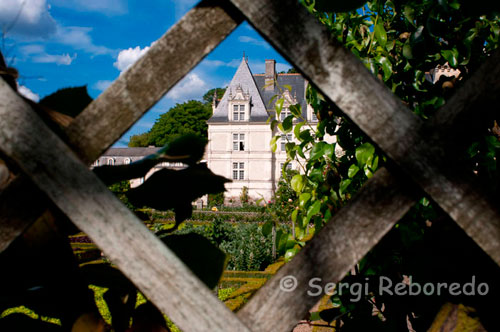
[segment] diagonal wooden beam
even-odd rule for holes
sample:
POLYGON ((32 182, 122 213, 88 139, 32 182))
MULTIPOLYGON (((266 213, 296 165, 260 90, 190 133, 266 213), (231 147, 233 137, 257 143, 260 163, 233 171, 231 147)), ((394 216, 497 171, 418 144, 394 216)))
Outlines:
POLYGON ((389 173, 386 169, 382 167, 363 187, 351 202, 339 211, 311 241, 303 249, 254 295, 251 299, 238 313, 238 317, 255 331, 291 331, 297 322, 305 317, 308 311, 325 294, 315 295, 317 288, 311 287, 309 283, 313 281, 315 286, 324 287, 327 283, 340 281, 352 267, 373 248, 414 203, 418 196, 412 188, 389 173), (297 287, 292 291, 286 291, 282 289, 283 283, 293 277, 297 287))
POLYGON ((84 161, 88 163, 92 162, 120 137, 151 107, 169 90, 180 80, 242 22, 242 16, 229 2, 221 0, 204 0, 188 13, 161 38, 151 46, 147 53, 122 75, 78 116, 74 120, 67 129, 70 145, 80 151, 84 161))
MULTIPOLYGON (((123 74, 102 94, 85 109, 71 124, 67 130, 67 140, 81 159, 88 164, 95 160, 112 144, 157 101, 200 61, 209 53, 242 21, 242 17, 229 2, 220 0, 203 0, 162 36, 142 58, 123 74)), ((22 175, 12 181, 11 186, 0 193, 0 253, 35 220, 44 210, 42 203, 27 211, 25 207, 35 202, 44 202, 44 197, 37 195, 32 196, 25 194, 39 191, 22 175)))
POLYGON ((2 80, 0 86, 0 150, 18 165, 33 181, 71 220, 74 224, 87 234, 97 245, 138 288, 161 310, 168 315, 184 331, 250 331, 177 257, 127 208, 119 201, 86 165, 82 163, 73 151, 49 129, 22 99, 2 80))
MULTIPOLYGON (((498 204, 488 199, 486 193, 471 180, 448 165, 442 146, 426 142, 426 137, 421 134, 426 132, 423 121, 405 107, 397 97, 364 67, 362 63, 350 52, 332 38, 327 30, 296 1, 271 1, 257 0, 250 2, 242 0, 231 0, 242 12, 253 26, 318 87, 328 98, 334 102, 393 160, 443 208, 475 241, 496 263, 500 265, 500 214, 498 204)), ((497 79, 499 70, 489 76, 488 80, 498 83, 497 79)))
MULTIPOLYGON (((249 326, 254 326, 263 331, 289 331, 299 319, 303 318, 309 309, 318 299, 306 294, 308 282, 313 278, 321 278, 320 285, 324 286, 326 282, 338 282, 345 274, 348 268, 357 263, 386 232, 387 220, 395 222, 407 211, 414 201, 408 202, 408 193, 394 191, 391 182, 397 187, 401 185, 382 170, 366 185, 350 204, 340 211, 304 249, 257 293, 243 309, 238 312, 238 316, 249 326), (396 209, 380 215, 376 213, 363 222, 363 217, 358 217, 353 211, 361 212, 364 216, 379 205, 372 206, 369 196, 366 192, 375 192, 378 180, 384 182, 400 210, 396 209), (291 274, 297 278, 298 288, 293 292, 286 293, 279 289, 281 279, 291 274), (355 229, 367 229, 359 241, 356 234, 349 236, 349 229, 345 230, 344 223, 355 229), (363 241, 373 225, 382 225, 371 234, 376 240, 373 245, 363 241), (339 227, 346 232, 335 232, 335 227, 339 227), (333 257, 325 255, 321 252, 334 253, 333 257)), ((253 25, 293 63, 300 70, 308 70, 304 73, 317 84, 328 71, 328 67, 340 57, 339 63, 345 57, 353 57, 343 52, 332 51, 332 47, 339 49, 339 45, 329 45, 328 33, 319 27, 315 19, 293 4, 279 4, 277 9, 275 3, 232 1, 241 9, 253 25), (287 38, 288 33, 292 33, 295 37, 293 45, 287 38), (307 35, 303 39, 299 38, 303 34, 307 35)), ((476 104, 480 101, 499 94, 500 88, 498 77, 500 69, 500 52, 497 52, 467 81, 465 85, 429 123, 424 126, 423 132, 433 138, 437 144, 444 139, 463 135, 463 131, 453 132, 458 128, 475 124, 481 120, 474 114, 476 104)), ((366 113, 359 115, 366 121, 371 121, 370 110, 365 108, 366 113)), ((419 128, 423 125, 419 120, 409 119, 415 128, 419 128)), ((394 127, 401 119, 388 117, 394 127)), ((349 77, 356 74, 346 68, 345 76, 349 77)), ((397 148, 399 140, 393 139, 390 143, 397 148)), ((399 103, 392 100, 395 108, 401 109, 399 103)), ((352 98, 344 102, 344 107, 348 107, 352 98)), ((387 199, 382 190, 381 197, 387 199)), ((324 87, 329 82, 322 82, 324 87)), ((344 92, 347 99, 349 94, 344 92)))

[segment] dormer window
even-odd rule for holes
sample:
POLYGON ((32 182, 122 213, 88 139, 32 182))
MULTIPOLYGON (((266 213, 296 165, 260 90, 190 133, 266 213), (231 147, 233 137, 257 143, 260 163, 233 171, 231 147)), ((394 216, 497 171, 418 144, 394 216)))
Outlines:
POLYGON ((291 110, 290 112, 289 108, 283 108, 280 114, 280 121, 282 121, 283 122, 287 117, 291 115, 291 110))
POLYGON ((250 121, 250 110, 251 100, 250 95, 248 91, 245 92, 240 84, 236 88, 234 95, 230 88, 228 99, 229 104, 228 115, 229 121, 250 121))
POLYGON ((245 116, 245 105, 238 104, 234 104, 236 105, 233 105, 233 121, 245 121, 246 117, 245 116))

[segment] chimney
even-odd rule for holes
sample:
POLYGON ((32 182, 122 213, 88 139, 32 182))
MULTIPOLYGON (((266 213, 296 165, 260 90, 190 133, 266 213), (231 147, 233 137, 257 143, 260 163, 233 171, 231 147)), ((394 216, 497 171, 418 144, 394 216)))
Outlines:
POLYGON ((274 91, 275 86, 276 72, 275 67, 276 61, 274 60, 265 60, 265 90, 268 91, 274 91))

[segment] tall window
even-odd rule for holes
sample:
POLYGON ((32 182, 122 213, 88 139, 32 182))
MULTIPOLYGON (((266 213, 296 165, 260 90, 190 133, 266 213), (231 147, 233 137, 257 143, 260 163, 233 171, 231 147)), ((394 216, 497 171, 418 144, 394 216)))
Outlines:
POLYGON ((130 164, 131 162, 130 158, 125 158, 124 160, 124 164, 130 164))
POLYGON ((109 158, 107 161, 107 165, 114 165, 115 163, 114 159, 113 158, 109 158))
POLYGON ((245 105, 233 105, 233 121, 245 121, 245 105))
POLYGON ((93 166, 100 166, 100 160, 98 159, 94 161, 93 166))
POLYGON ((286 151, 286 143, 291 142, 292 140, 292 134, 282 134, 281 137, 281 151, 286 151))
POLYGON ((315 111, 314 110, 311 112, 311 116, 312 120, 313 121, 317 122, 318 120, 317 116, 315 111))
POLYGON ((233 133, 233 151, 242 151, 246 150, 244 148, 245 134, 241 133, 233 133))
POLYGON ((287 108, 283 108, 280 114, 280 121, 284 121, 286 117, 290 116, 291 115, 291 111, 287 108))
POLYGON ((233 162, 233 180, 244 180, 244 163, 242 162, 233 162))

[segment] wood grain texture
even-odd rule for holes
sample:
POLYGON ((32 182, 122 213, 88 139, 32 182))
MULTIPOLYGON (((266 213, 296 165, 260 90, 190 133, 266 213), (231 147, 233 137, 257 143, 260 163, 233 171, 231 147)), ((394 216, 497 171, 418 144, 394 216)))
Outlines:
POLYGON ((125 72, 78 116, 72 122, 67 131, 70 145, 76 149, 83 160, 89 164, 97 158, 110 146, 123 135, 126 131, 170 89, 186 75, 205 56, 209 53, 242 21, 242 17, 229 2, 220 0, 204 0, 188 13, 161 38, 151 46, 147 53, 125 72))
POLYGON ((319 277, 313 284, 323 287, 328 283, 340 281, 353 266, 372 249, 413 204, 417 196, 412 193, 410 187, 389 173, 386 168, 382 168, 369 180, 352 201, 338 212, 314 238, 287 264, 253 296, 249 302, 238 313, 238 317, 255 331, 290 331, 298 321, 304 318, 309 310, 324 294, 317 296, 311 296, 308 291, 316 292, 316 289, 309 287, 309 281, 319 277), (291 292, 286 292, 280 289, 280 284, 287 276, 293 276, 297 281, 297 288, 291 292))
POLYGON ((81 230, 85 232, 117 267, 151 300, 184 331, 250 331, 232 313, 167 247, 108 190, 68 146, 63 143, 31 110, 29 106, 2 81, 0 83, 0 150, 16 163, 81 230))
POLYGON ((426 137, 421 134, 430 130, 424 130, 423 121, 406 108, 396 96, 366 69, 362 63, 351 53, 334 40, 326 29, 296 1, 275 1, 271 2, 260 0, 249 2, 242 0, 231 0, 256 28, 260 32, 312 82, 347 115, 392 159, 442 207, 483 249, 496 262, 500 265, 500 214, 497 202, 486 198, 485 194, 471 179, 456 171, 448 160, 441 156, 447 155, 439 145, 426 143, 426 137))
MULTIPOLYGON (((156 102, 237 26, 242 20, 241 15, 235 11, 233 6, 224 1, 214 0, 204 0, 190 11, 157 42, 153 45, 148 53, 118 78, 114 84, 77 117, 67 131, 68 140, 79 157, 88 164, 95 160, 156 102)), ((8 197, 0 192, 0 199, 6 204, 0 204, 0 253, 37 218, 43 210, 33 208, 28 211, 24 208, 32 202, 44 202, 42 198, 25 194, 38 191, 24 175, 20 175, 22 186, 11 184, 12 188, 8 190, 8 197)))

